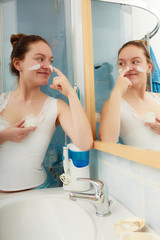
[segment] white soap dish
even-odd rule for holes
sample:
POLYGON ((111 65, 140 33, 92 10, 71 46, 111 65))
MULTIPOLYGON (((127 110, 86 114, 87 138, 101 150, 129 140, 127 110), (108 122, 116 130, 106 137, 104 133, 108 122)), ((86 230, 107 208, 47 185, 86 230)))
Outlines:
POLYGON ((132 218, 124 219, 120 220, 120 222, 114 225, 114 227, 115 231, 119 234, 121 234, 125 232, 135 232, 140 230, 144 227, 145 223, 144 219, 138 217, 134 217, 132 218))
POLYGON ((144 232, 138 232, 134 233, 136 232, 132 233, 134 232, 130 233, 128 232, 126 233, 122 235, 121 234, 120 240, 160 240, 160 238, 157 234, 144 232))

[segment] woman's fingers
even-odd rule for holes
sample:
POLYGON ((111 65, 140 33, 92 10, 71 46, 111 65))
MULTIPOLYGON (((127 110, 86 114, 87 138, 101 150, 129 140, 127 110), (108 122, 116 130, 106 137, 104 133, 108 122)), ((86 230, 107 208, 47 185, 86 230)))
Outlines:
POLYGON ((147 126, 152 127, 150 128, 158 134, 160 134, 160 123, 145 123, 147 126))
POLYGON ((28 134, 36 129, 36 127, 30 127, 26 128, 19 128, 19 132, 17 138, 17 139, 19 142, 24 139, 24 138, 28 136, 28 134))
POLYGON ((62 88, 62 86, 61 81, 56 81, 54 78, 53 82, 54 83, 49 86, 54 89, 61 90, 62 88))
POLYGON ((28 133, 36 129, 38 127, 28 127, 21 130, 23 131, 21 132, 28 133))
POLYGON ((124 77, 125 73, 129 71, 130 69, 131 68, 127 67, 123 69, 122 70, 119 74, 119 76, 124 77))
POLYGON ((159 124, 160 122, 160 118, 156 117, 156 120, 159 124))
POLYGON ((63 74, 60 70, 54 67, 53 66, 53 70, 57 73, 58 76, 54 77, 53 80, 53 84, 50 85, 50 88, 55 89, 59 91, 64 95, 67 97, 69 96, 69 95, 73 90, 73 89, 66 76, 64 75, 63 74))
POLYGON ((21 120, 14 124, 16 125, 13 126, 18 127, 23 127, 23 125, 25 121, 23 118, 22 120, 21 120))
POLYGON ((55 72, 56 72, 58 76, 62 76, 64 74, 57 68, 52 66, 52 68, 54 71, 55 72))
POLYGON ((66 95, 66 92, 68 88, 67 85, 68 85, 67 78, 66 80, 65 76, 57 76, 59 77, 55 77, 53 80, 53 84, 50 85, 50 87, 59 91, 63 94, 66 95))

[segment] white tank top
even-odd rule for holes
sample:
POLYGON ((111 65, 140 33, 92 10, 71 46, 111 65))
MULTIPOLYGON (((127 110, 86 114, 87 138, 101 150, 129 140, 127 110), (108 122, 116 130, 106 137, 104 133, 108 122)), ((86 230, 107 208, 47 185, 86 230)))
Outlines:
MULTIPOLYGON (((55 123, 57 116, 57 100, 51 97, 48 97, 45 102, 39 115, 37 118, 38 123, 37 125, 37 129, 31 133, 19 143, 8 141, 0 145, 0 190, 7 191, 13 191, 32 188, 40 185, 45 182, 47 176, 42 164, 49 144, 56 127, 55 128, 55 123)), ((2 93, 0 96, 0 112, 5 108, 10 98, 11 92, 6 93, 2 93)), ((0 115, 0 130, 4 129, 10 125, 6 119, 0 115)))
MULTIPOLYGON (((132 146, 140 147, 159 151, 160 149, 160 135, 154 132, 150 127, 145 125, 144 121, 130 105, 122 98, 121 105, 121 115, 120 136, 124 143, 124 144, 132 146)), ((159 106, 160 104, 160 98, 154 93, 150 93, 154 100, 159 106)))

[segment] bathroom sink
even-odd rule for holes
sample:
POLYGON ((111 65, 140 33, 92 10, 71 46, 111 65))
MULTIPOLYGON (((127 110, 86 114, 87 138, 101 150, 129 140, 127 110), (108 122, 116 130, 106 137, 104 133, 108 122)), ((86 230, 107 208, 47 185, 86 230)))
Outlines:
POLYGON ((58 240, 96 240, 96 233, 95 226, 94 222, 87 212, 75 202, 73 202, 68 199, 64 199, 53 194, 54 195, 45 195, 47 194, 35 196, 37 195, 32 194, 29 198, 26 193, 26 197, 20 198, 15 197, 13 200, 5 204, 0 207, 0 240, 53 240, 51 239, 58 240))
MULTIPOLYGON (((107 240, 105 239, 119 240, 119 236, 113 227, 122 219, 131 218, 135 216, 123 206, 115 199, 111 198, 113 202, 111 209, 112 215, 105 217, 98 217, 96 214, 96 209, 90 202, 81 200, 73 201, 69 200, 69 192, 63 190, 63 188, 50 188, 46 189, 32 190, 18 193, 14 193, 8 194, 0 193, 0 240, 107 240)), ((150 232, 151 230, 147 227, 145 230, 150 232)))

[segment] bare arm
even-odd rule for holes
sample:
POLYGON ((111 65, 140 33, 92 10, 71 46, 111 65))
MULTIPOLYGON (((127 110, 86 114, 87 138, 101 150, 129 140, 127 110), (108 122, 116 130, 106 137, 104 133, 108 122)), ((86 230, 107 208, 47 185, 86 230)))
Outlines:
POLYGON ((126 91, 131 85, 131 83, 128 78, 124 77, 124 76, 127 71, 127 69, 124 69, 119 75, 116 82, 113 90, 111 94, 110 99, 105 102, 102 108, 101 116, 101 120, 99 128, 99 136, 100 140, 105 141, 114 142, 115 144, 118 140, 120 132, 120 113, 121 99, 123 95, 126 91))
POLYGON ((50 87, 58 90, 63 94, 68 97, 69 102, 69 106, 64 102, 62 100, 58 100, 58 120, 62 127, 66 133, 71 139, 75 144, 75 145, 79 147, 83 150, 88 150, 92 148, 93 144, 93 139, 92 134, 91 127, 85 112, 77 96, 72 87, 68 81, 68 80, 58 69, 54 68, 52 69, 59 75, 53 79, 53 83, 50 87))
POLYGON ((111 93, 110 99, 105 102, 102 108, 101 115, 101 120, 99 128, 99 136, 100 140, 104 141, 115 142, 115 144, 118 140, 120 131, 120 112, 121 96, 120 94, 113 92, 111 93))

